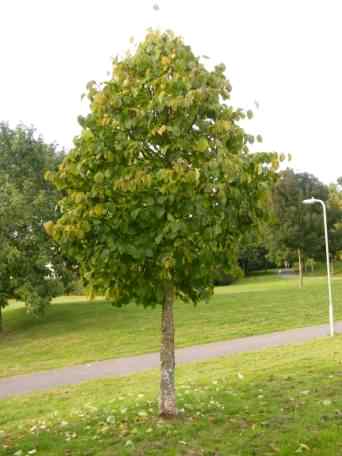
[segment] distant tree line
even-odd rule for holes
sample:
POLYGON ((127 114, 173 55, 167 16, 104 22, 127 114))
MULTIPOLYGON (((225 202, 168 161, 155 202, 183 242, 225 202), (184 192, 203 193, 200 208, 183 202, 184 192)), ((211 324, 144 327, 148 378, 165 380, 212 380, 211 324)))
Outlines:
POLYGON ((275 267, 295 266, 299 272, 301 287, 303 278, 303 271, 307 268, 313 269, 315 263, 325 261, 324 232, 322 210, 320 205, 307 206, 302 203, 304 199, 312 197, 323 200, 326 204, 327 210, 330 258, 332 266, 342 252, 342 178, 338 179, 335 184, 326 185, 319 181, 314 175, 307 173, 296 173, 291 169, 287 169, 279 173, 279 178, 273 187, 269 202, 269 209, 272 214, 270 223, 260 226, 247 238, 241 239, 239 261, 241 267, 246 274, 259 270, 275 267))

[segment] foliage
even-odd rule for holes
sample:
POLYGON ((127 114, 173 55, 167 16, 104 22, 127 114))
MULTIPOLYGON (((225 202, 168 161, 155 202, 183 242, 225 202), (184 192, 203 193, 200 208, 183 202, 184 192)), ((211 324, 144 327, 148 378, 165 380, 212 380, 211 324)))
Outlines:
POLYGON ((240 242, 239 253, 239 263, 245 275, 249 274, 256 271, 264 271, 275 267, 275 263, 269 260, 266 239, 268 229, 268 225, 261 225, 257 230, 257 228, 246 235, 244 237, 240 242))
POLYGON ((241 269, 238 267, 234 267, 236 268, 231 268, 229 272, 228 273, 224 271, 221 269, 217 268, 216 273, 214 277, 214 285, 217 286, 224 286, 229 285, 233 283, 238 279, 243 277, 243 273, 241 269))
MULTIPOLYGON (((288 169, 283 172, 273 191, 273 208, 277 219, 268 230, 267 241, 271 259, 280 265, 284 265, 284 261, 289 261, 293 266, 297 261, 297 253, 300 252, 304 265, 312 269, 315 261, 325 261, 325 243, 322 208, 319 204, 307 206, 302 204, 303 200, 311 196, 323 200, 326 204, 330 255, 333 260, 338 258, 338 254, 342 249, 342 195, 340 183, 327 186, 322 183, 314 176, 307 173, 295 173, 292 169, 288 169)), ((297 262, 300 271, 300 266, 297 262)))
POLYGON ((329 247, 333 261, 342 253, 342 180, 340 177, 335 184, 331 184, 329 187, 328 212, 328 217, 330 229, 329 236, 329 247))
POLYGON ((324 258, 324 237, 322 213, 322 209, 320 205, 313 205, 307 206, 302 203, 303 200, 312 196, 326 202, 328 199, 328 188, 323 184, 314 176, 307 173, 295 173, 292 169, 287 169, 281 173, 280 179, 274 187, 273 196, 273 208, 276 219, 269 231, 268 242, 271 258, 277 261, 286 259, 293 263, 297 255, 297 250, 300 250, 304 256, 319 260, 324 258))
POLYGON ((62 293, 61 279, 65 277, 65 262, 59 254, 56 246, 46 235, 42 227, 45 220, 56 217, 57 192, 44 178, 44 172, 55 169, 61 158, 56 152, 55 147, 44 143, 40 138, 36 139, 34 130, 23 126, 12 129, 6 124, 2 123, 0 127, 0 217, 0 310, 7 305, 10 298, 16 298, 25 301, 28 310, 36 314, 41 314, 52 297, 58 293, 62 293))
POLYGON ((248 138, 237 122, 245 115, 227 104, 231 88, 224 75, 224 65, 217 65, 213 71, 208 71, 181 40, 170 33, 150 32, 135 53, 122 60, 113 60, 113 77, 99 86, 92 82, 87 85, 91 111, 88 116, 80 119, 82 134, 75 141, 75 147, 65 159, 56 175, 50 176, 65 196, 60 204, 62 216, 55 225, 49 224, 47 229, 71 257, 80 263, 82 274, 92 293, 103 293, 116 304, 126 304, 132 300, 145 306, 163 303, 165 284, 171 281, 179 298, 195 302, 212 294, 215 267, 223 265, 227 270, 236 263, 236 243, 241 234, 249 229, 254 220, 265 215, 263 200, 266 188, 274 177, 269 165, 277 166, 277 157, 273 154, 249 154, 245 148, 248 138))

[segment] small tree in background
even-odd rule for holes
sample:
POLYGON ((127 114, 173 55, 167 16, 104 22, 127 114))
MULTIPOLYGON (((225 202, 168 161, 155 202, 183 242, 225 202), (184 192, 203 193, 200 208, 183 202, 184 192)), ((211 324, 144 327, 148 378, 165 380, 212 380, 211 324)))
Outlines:
POLYGON ((59 253, 56 244, 46 236, 43 227, 45 220, 56 218, 57 191, 50 183, 45 182, 44 175, 47 170, 55 170, 62 159, 53 146, 45 144, 41 139, 37 138, 33 129, 22 126, 12 129, 6 123, 0 123, 0 329, 2 329, 2 309, 7 305, 10 298, 16 298, 24 301, 28 310, 36 315, 42 314, 51 297, 63 291, 62 283, 68 275, 64 260, 59 253))
POLYGON ((173 306, 176 298, 195 303, 212 295, 214 278, 219 267, 229 270, 236 262, 238 239, 251 228, 255 220, 265 216, 264 196, 273 180, 278 161, 274 154, 249 154, 246 145, 248 138, 238 123, 244 114, 228 105, 231 87, 224 74, 225 67, 221 64, 209 72, 182 40, 171 33, 150 32, 134 53, 121 60, 114 60, 112 78, 102 84, 88 83, 90 114, 80 120, 82 133, 75 141, 75 147, 65 159, 57 174, 49 176, 65 196, 60 203, 62 215, 56 224, 48 223, 46 229, 71 257, 80 264, 81 273, 92 295, 102 293, 116 305, 127 304, 132 301, 144 306, 162 305, 161 338, 161 377, 160 414, 165 417, 176 416, 176 408, 174 376, 175 364, 173 306))

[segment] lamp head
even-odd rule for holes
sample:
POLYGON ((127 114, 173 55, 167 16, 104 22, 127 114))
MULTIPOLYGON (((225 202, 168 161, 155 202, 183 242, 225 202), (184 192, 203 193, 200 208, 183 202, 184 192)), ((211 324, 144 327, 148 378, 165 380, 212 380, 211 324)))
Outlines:
POLYGON ((316 198, 312 197, 310 199, 306 199, 301 202, 304 204, 313 204, 319 201, 316 198))

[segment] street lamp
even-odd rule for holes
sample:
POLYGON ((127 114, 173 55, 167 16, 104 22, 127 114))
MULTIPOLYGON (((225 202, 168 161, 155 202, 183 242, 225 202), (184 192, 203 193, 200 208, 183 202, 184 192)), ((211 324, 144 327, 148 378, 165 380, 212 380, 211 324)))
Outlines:
POLYGON ((323 211, 324 226, 325 240, 326 253, 327 271, 328 286, 329 306, 329 316, 330 332, 330 336, 334 336, 334 320, 333 309, 332 296, 331 285, 330 266, 330 262, 328 242, 327 216, 326 215, 326 205, 322 200, 311 197, 313 198, 303 200, 303 204, 313 204, 318 203, 322 205, 323 211))

